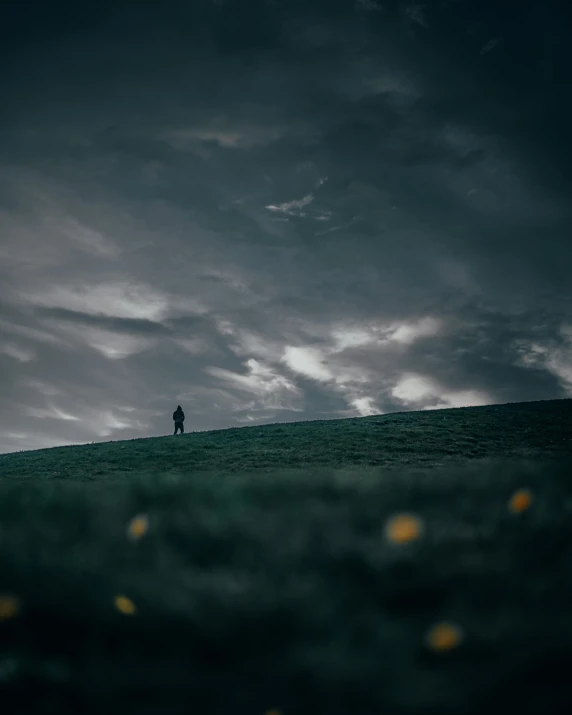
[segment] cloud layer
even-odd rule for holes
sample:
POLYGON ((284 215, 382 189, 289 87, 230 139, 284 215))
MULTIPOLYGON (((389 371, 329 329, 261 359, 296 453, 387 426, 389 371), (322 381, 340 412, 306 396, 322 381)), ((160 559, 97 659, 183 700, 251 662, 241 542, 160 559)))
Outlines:
POLYGON ((570 51, 562 29, 570 18, 558 3, 524 5, 510 16, 494 2, 444 2, 431 5, 384 2, 283 3, 278 0, 240 4, 224 0, 197 4, 100 3, 89 21, 75 7, 61 4, 26 15, 16 8, 3 38, 5 116, 0 146, 0 452, 170 433, 173 407, 184 405, 188 431, 261 423, 572 396, 571 215, 571 109, 566 90, 570 51))

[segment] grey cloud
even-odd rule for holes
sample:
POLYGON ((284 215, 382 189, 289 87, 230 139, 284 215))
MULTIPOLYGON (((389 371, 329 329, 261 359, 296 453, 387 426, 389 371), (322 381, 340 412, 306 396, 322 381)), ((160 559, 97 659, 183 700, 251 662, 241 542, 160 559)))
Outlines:
POLYGON ((570 395, 570 346, 560 329, 572 318, 568 273, 570 212, 565 201, 571 186, 568 133, 570 108, 562 92, 569 49, 560 40, 563 21, 557 6, 535 21, 555 33, 550 79, 532 72, 541 60, 541 42, 528 9, 520 9, 521 28, 511 27, 496 9, 485 12, 473 3, 428 6, 426 28, 406 16, 407 4, 384 2, 380 8, 342 1, 329 3, 186 4, 169 8, 149 3, 99 4, 89 22, 73 7, 62 24, 56 7, 14 24, 14 39, 1 48, 13 71, 2 79, 6 109, 0 141, 1 264, 0 424, 6 427, 1 451, 41 445, 169 433, 171 405, 184 402, 191 429, 354 414, 373 405, 384 411, 482 400, 533 399, 570 395), (338 331, 406 331, 429 315, 444 322, 438 334, 338 347, 338 331), (493 37, 503 37, 502 47, 481 56, 479 51, 493 37), (19 50, 25 37, 35 39, 26 55, 19 50))
POLYGON ((88 314, 78 311, 68 310, 60 308, 39 308, 35 311, 40 319, 45 318, 50 318, 56 321, 64 321, 83 324, 117 332, 138 335, 152 335, 163 336, 171 334, 169 329, 163 324, 144 319, 124 318, 88 314))

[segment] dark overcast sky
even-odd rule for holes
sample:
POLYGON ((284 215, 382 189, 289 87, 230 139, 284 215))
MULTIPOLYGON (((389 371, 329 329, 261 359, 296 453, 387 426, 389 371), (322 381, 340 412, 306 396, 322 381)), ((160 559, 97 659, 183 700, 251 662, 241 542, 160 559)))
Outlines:
POLYGON ((0 11, 0 452, 171 433, 174 406, 185 408, 187 430, 505 402, 572 397, 572 206, 571 7, 558 1, 446 0, 420 4, 379 0, 211 0, 107 2, 11 2, 0 11))

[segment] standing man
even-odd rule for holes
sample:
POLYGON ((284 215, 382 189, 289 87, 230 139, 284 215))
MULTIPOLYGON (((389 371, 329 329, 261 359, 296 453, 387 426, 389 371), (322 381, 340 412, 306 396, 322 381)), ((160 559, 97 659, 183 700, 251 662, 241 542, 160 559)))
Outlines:
POLYGON ((184 425, 183 425, 185 417, 184 413, 181 406, 177 406, 176 410, 173 414, 173 419, 175 423, 175 430, 174 435, 178 435, 177 434, 180 429, 181 434, 184 433, 184 425))

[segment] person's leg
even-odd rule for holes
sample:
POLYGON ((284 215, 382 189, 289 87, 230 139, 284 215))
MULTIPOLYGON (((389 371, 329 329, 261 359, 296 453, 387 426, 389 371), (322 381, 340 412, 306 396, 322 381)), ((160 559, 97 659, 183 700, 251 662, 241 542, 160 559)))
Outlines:
POLYGON ((184 423, 181 423, 180 426, 181 434, 185 433, 184 432, 184 423))

